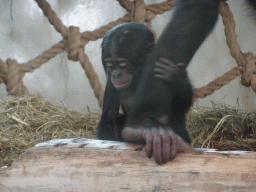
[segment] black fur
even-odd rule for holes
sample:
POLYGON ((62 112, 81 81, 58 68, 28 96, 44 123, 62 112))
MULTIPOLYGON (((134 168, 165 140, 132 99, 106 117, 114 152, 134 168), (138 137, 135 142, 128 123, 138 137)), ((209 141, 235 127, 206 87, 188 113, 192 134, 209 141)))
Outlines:
POLYGON ((173 17, 167 26, 146 62, 144 70, 136 92, 131 114, 125 127, 131 127, 135 128, 148 127, 148 116, 153 116, 153 121, 152 125, 165 126, 171 127, 173 130, 187 142, 191 142, 186 130, 185 121, 185 114, 191 105, 192 101, 192 88, 190 83, 186 74, 179 74, 169 82, 169 87, 164 81, 153 78, 153 69, 155 64, 160 58, 164 58, 168 59, 174 63, 183 63, 187 66, 197 50, 214 27, 218 17, 219 0, 178 0, 173 17), (162 125, 156 121, 156 117, 164 115, 165 113, 170 117, 168 122, 164 125, 162 125))

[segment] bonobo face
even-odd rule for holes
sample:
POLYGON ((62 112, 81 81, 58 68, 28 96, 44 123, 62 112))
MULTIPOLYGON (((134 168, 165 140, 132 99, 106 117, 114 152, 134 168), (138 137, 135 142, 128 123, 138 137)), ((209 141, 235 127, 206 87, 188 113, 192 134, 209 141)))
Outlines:
POLYGON ((105 59, 105 61, 106 67, 109 75, 111 75, 111 82, 112 82, 116 89, 124 89, 128 88, 131 84, 133 79, 133 68, 131 64, 128 60, 123 58, 122 58, 113 57, 105 59))

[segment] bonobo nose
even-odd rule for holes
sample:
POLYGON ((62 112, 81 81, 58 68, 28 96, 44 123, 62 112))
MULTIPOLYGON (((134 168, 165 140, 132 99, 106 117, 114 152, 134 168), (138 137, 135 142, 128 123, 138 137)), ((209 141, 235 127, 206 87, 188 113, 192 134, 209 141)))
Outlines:
POLYGON ((116 79, 121 78, 122 77, 122 73, 118 72, 117 73, 113 73, 113 77, 116 79))

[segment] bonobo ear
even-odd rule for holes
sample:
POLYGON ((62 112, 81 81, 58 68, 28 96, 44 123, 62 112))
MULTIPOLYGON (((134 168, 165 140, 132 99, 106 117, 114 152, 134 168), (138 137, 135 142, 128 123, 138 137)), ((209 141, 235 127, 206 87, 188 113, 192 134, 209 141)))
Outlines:
POLYGON ((149 56, 152 51, 155 45, 155 43, 149 43, 147 49, 147 56, 148 54, 149 56))

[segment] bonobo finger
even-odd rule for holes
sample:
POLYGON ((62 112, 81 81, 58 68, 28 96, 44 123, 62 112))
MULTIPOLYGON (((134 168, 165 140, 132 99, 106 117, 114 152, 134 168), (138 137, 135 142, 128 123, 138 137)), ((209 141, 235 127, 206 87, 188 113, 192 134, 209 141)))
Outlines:
POLYGON ((165 64, 169 66, 171 66, 176 65, 169 60, 165 58, 160 58, 160 60, 159 58, 160 62, 165 64))
POLYGON ((171 150, 171 140, 167 132, 168 131, 162 130, 161 129, 162 141, 163 144, 162 149, 162 154, 163 160, 162 158, 162 163, 165 163, 169 161, 171 153, 170 154, 171 150))
POLYGON ((153 153, 153 136, 151 132, 150 131, 146 131, 145 134, 146 148, 145 146, 146 150, 146 153, 148 158, 151 158, 153 153))
POLYGON ((177 150, 180 151, 193 151, 193 148, 187 143, 179 136, 177 134, 177 142, 178 140, 177 145, 177 150))
POLYGON ((177 154, 178 148, 178 136, 173 132, 175 131, 171 131, 169 135, 169 137, 171 140, 171 152, 170 159, 174 159, 177 154))
POLYGON ((166 66, 160 63, 161 62, 156 62, 155 64, 155 68, 161 68, 163 65, 164 67, 166 66))
POLYGON ((164 74, 165 72, 165 70, 158 68, 154 68, 154 73, 160 74, 164 74))
POLYGON ((169 65, 162 63, 157 63, 155 66, 155 68, 159 68, 164 70, 165 71, 169 71, 169 72, 173 71, 177 69, 179 69, 179 67, 177 65, 173 64, 174 65, 169 65))
POLYGON ((158 62, 155 63, 155 68, 158 68, 164 70, 168 70, 173 67, 168 65, 158 62))
POLYGON ((167 81, 168 80, 168 76, 166 74, 165 70, 159 69, 160 68, 155 68, 154 71, 154 77, 157 79, 162 79, 167 81))
POLYGON ((162 165, 162 137, 159 132, 160 131, 157 131, 153 129, 152 131, 154 139, 153 144, 153 154, 155 162, 160 165, 161 163, 162 165))
POLYGON ((157 79, 162 79, 166 81, 170 80, 167 78, 169 77, 167 77, 164 75, 159 74, 155 74, 154 77, 157 79))
POLYGON ((181 70, 185 70, 186 68, 184 63, 180 63, 176 64, 181 70))

